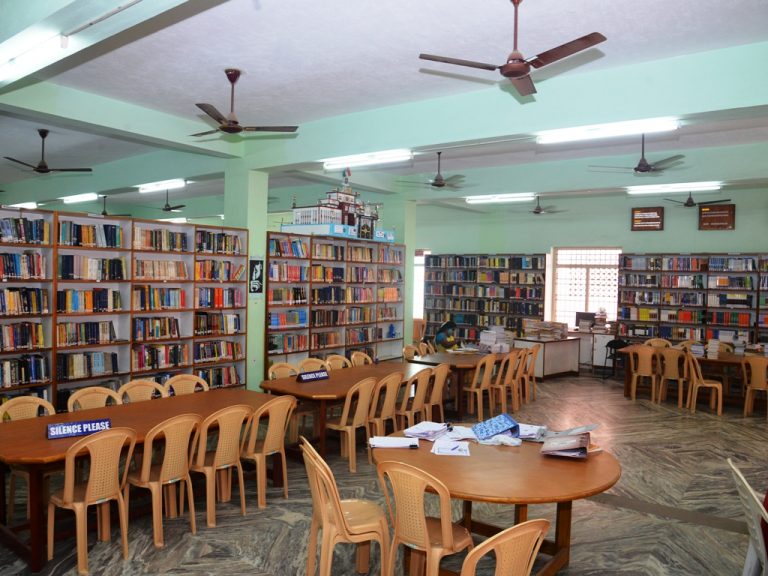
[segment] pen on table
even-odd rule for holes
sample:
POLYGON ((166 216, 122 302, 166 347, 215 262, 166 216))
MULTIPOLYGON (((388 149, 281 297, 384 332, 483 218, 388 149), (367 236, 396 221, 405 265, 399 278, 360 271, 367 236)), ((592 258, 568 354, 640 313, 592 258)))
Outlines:
POLYGON ((459 445, 458 444, 454 446, 451 449, 451 451, 454 451, 459 449, 459 445))

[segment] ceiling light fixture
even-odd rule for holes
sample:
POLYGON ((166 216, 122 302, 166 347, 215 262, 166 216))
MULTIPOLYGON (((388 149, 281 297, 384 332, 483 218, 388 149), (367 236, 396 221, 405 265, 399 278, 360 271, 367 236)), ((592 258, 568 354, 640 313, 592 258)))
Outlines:
POLYGON ((59 197, 58 199, 63 201, 64 204, 71 204, 92 201, 98 200, 100 196, 96 193, 85 193, 67 196, 65 197, 59 197))
POLYGON ((346 168, 401 162, 410 161, 413 157, 413 152, 408 149, 395 149, 383 151, 322 159, 324 170, 331 171, 346 168))
POLYGON ((704 181, 703 182, 681 183, 628 186, 626 188, 627 194, 632 195, 656 194, 663 193, 667 194, 676 193, 705 192, 716 192, 722 188, 722 182, 718 181, 704 181))
POLYGON ((20 209, 38 209, 38 203, 34 202, 24 202, 15 204, 7 205, 3 205, 3 208, 20 209))
POLYGON ((169 218, 159 219, 159 221, 164 222, 179 224, 187 223, 187 221, 188 221, 186 217, 171 217, 173 218, 169 218))
POLYGON ((536 200, 536 195, 532 193, 512 193, 510 194, 497 194, 485 195, 469 196, 465 197, 465 202, 469 204, 487 204, 500 203, 523 202, 528 202, 536 200))
POLYGON ((618 122, 552 130, 544 131, 536 133, 538 144, 551 144, 632 135, 655 133, 675 130, 679 128, 680 124, 676 118, 656 118, 650 119, 618 122))
POLYGON ((170 190, 184 188, 186 185, 186 180, 178 178, 163 181, 159 181, 135 186, 138 190, 139 193, 147 193, 170 190))

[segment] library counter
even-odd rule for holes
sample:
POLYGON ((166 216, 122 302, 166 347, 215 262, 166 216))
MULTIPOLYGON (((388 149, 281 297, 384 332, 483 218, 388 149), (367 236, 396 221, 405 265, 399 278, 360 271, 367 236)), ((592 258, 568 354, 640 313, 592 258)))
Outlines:
POLYGON ((541 340, 529 338, 515 338, 514 346, 520 348, 531 348, 537 344, 542 345, 536 359, 535 372, 536 378, 543 378, 569 374, 578 375, 581 339, 577 337, 568 337, 561 340, 541 340))

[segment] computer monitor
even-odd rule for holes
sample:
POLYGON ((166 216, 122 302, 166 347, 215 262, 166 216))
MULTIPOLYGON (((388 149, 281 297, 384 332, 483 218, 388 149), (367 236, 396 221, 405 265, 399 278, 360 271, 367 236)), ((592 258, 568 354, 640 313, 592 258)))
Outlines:
POLYGON ((590 327, 594 326, 595 323, 596 313, 592 312, 575 312, 575 327, 582 328, 582 322, 588 322, 590 327))

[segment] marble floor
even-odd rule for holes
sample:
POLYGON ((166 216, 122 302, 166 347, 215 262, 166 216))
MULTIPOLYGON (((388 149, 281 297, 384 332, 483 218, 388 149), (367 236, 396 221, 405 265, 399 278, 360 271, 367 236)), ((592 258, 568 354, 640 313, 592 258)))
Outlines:
MULTIPOLYGON (((671 397, 665 405, 655 405, 642 393, 635 403, 624 398, 620 381, 586 376, 553 379, 539 384, 538 398, 514 415, 519 421, 545 424, 555 430, 595 421, 601 425, 593 434, 595 441, 618 458, 624 471, 619 482, 606 493, 573 504, 571 565, 560 573, 569 576, 608 575, 740 575, 747 544, 746 528, 726 459, 732 456, 756 490, 768 489, 768 422, 764 408, 748 419, 741 416, 741 407, 728 407, 721 418, 703 409, 694 414, 678 410, 671 397)), ((282 576, 305 574, 308 532, 312 503, 302 463, 289 461, 289 500, 283 500, 281 489, 267 488, 268 508, 257 509, 254 479, 247 480, 248 515, 241 516, 235 499, 217 507, 217 528, 205 527, 203 499, 197 501, 198 534, 190 535, 185 519, 165 520, 166 549, 153 548, 150 516, 131 520, 129 531, 130 557, 122 560, 117 529, 111 543, 96 543, 93 532, 88 556, 92 575, 138 575, 153 574, 282 576)), ((360 447, 357 473, 353 475, 335 451, 329 458, 343 497, 361 497, 382 500, 375 473, 360 447)), ((75 542, 73 537, 57 542, 53 561, 43 570, 46 575, 76 574, 75 542)), ((336 547, 332 574, 354 575, 354 549, 347 544, 336 547)), ((512 508, 498 505, 475 505, 474 516, 511 524, 512 508)), ((0 546, 0 575, 28 575, 27 567, 10 552, 0 546)), ((553 520, 555 506, 531 506, 528 518, 545 517, 553 520)), ((459 568, 461 555, 444 560, 443 567, 459 568)), ((371 574, 377 574, 379 554, 374 547, 371 574)), ((485 562, 477 574, 493 574, 492 562, 485 562)))

